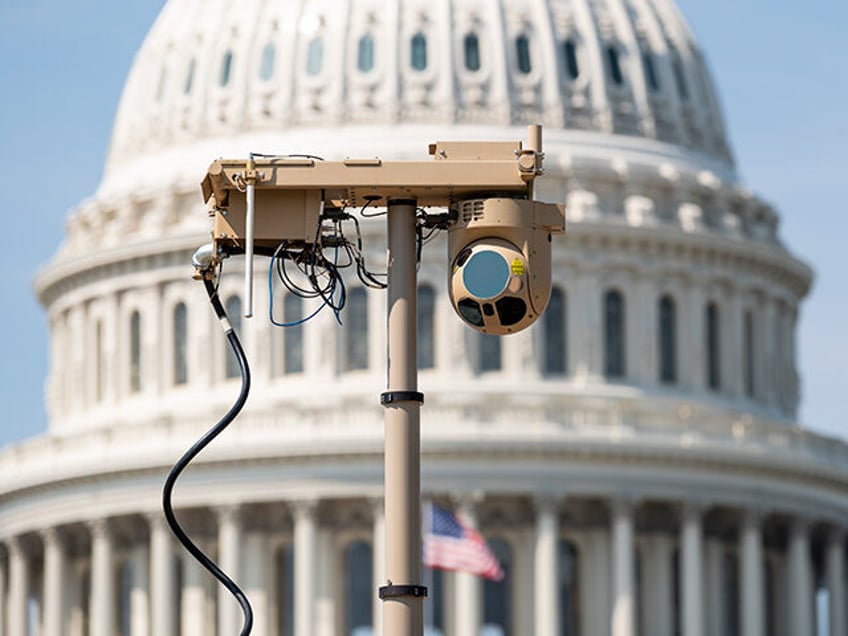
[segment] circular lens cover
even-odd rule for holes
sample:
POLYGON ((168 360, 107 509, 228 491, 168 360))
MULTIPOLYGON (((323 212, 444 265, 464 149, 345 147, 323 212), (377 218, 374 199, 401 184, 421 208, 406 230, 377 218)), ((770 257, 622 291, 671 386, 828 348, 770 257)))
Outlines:
POLYGON ((463 283, 470 294, 478 298, 485 299, 492 298, 503 292, 509 282, 510 274, 509 264, 503 256, 492 250, 484 249, 474 252, 463 268, 463 283))

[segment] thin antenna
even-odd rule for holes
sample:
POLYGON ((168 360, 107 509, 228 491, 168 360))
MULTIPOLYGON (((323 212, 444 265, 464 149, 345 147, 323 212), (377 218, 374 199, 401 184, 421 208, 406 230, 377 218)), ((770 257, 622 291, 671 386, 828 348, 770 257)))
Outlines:
POLYGON ((249 153, 246 177, 246 217, 245 240, 245 264, 244 268, 245 280, 245 301, 244 318, 250 318, 253 314, 253 269, 255 217, 255 185, 257 177, 253 153, 249 153))

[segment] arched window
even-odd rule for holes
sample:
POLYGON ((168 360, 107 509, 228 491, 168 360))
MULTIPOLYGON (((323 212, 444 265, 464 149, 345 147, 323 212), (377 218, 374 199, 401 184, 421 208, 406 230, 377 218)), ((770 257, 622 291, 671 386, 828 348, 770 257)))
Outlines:
POLYGON ((369 33, 360 38, 358 45, 357 66, 360 71, 364 73, 370 72, 374 66, 374 39, 369 33))
MULTIPOLYGON (((225 308, 229 321, 235 332, 239 335, 241 323, 242 304, 239 296, 230 296, 225 303, 225 308)), ((240 369, 238 361, 227 341, 226 346, 225 378, 229 379, 240 377, 240 369)))
POLYGON ((309 76, 316 76, 321 73, 323 66, 323 42, 321 38, 315 36, 309 43, 307 47, 306 72, 309 76))
POLYGON ((417 363, 419 369, 428 369, 435 367, 435 350, 434 327, 435 305, 435 292, 432 286, 424 284, 418 287, 417 300, 417 363))
POLYGON ((196 71, 196 59, 192 58, 189 64, 185 80, 183 91, 185 95, 189 95, 193 89, 194 79, 196 71))
POLYGON ((470 71, 475 72, 479 70, 481 66, 479 36, 472 32, 465 35, 463 42, 464 58, 464 64, 466 69, 470 71))
POLYGON ((231 75, 233 56, 232 51, 228 51, 223 55, 219 77, 219 85, 222 87, 226 87, 229 83, 231 75))
POLYGON ((655 92, 659 91, 660 86, 653 59, 653 57, 649 51, 644 51, 642 55, 642 60, 645 73, 650 89, 655 92))
POLYGON ((266 81, 270 80, 273 76, 275 67, 276 50, 273 43, 269 41, 262 50, 259 75, 261 80, 266 81))
POLYGON ((558 546, 559 574, 558 591, 561 631, 561 636, 578 636, 580 623, 580 609, 581 603, 579 581, 579 553, 576 545, 570 541, 560 540, 558 546))
POLYGON ((345 634, 352 635, 371 632, 365 630, 373 626, 372 610, 373 606, 372 592, 373 566, 372 548, 369 543, 360 540, 354 542, 347 546, 344 556, 345 616, 345 634))
POLYGON ((485 580, 483 592, 484 601, 483 626, 481 633, 487 636, 510 636, 514 633, 512 627, 513 619, 511 586, 512 562, 512 552, 510 544, 502 538, 494 538, 488 541, 489 547, 500 562, 504 575, 502 581, 485 580))
POLYGON ((425 70, 427 67, 427 40, 423 33, 419 32, 412 37, 410 45, 411 47, 411 65, 414 70, 421 71, 425 70))
POLYGON ((130 375, 129 380, 130 392, 135 393, 140 392, 142 388, 142 361, 141 338, 141 314, 137 311, 133 311, 130 318, 130 332, 129 336, 130 352, 130 363, 129 367, 130 375))
POLYGON ((566 302, 565 295, 559 287, 553 287, 548 305, 543 314, 544 335, 543 370, 546 375, 562 375, 566 373, 567 366, 566 331, 566 302))
POLYGON ((300 296, 290 293, 285 296, 283 309, 284 313, 284 323, 292 326, 282 328, 284 337, 283 350, 283 362, 284 372, 288 374, 302 373, 304 369, 303 340, 303 325, 296 323, 303 319, 303 300, 300 296))
POLYGON ((566 70, 569 78, 573 80, 577 79, 579 76, 579 65, 576 50, 576 45, 573 39, 568 39, 563 44, 563 56, 566 70))
POLYGON ((715 303, 709 303, 706 308, 705 313, 705 328, 706 364, 707 384, 710 389, 719 390, 721 382, 720 375, 720 319, 718 307, 715 303))
POLYGON ((523 74, 529 74, 532 70, 532 64, 529 39, 525 34, 521 34, 516 38, 515 43, 518 70, 523 74))
POLYGON ((677 380, 676 341, 676 307, 674 301, 670 296, 666 295, 659 300, 658 315, 659 370, 659 379, 661 383, 674 384, 677 380))
POLYGON ((755 374, 754 365, 755 359, 754 336, 754 323, 752 311, 746 311, 744 315, 743 327, 744 351, 744 386, 746 396, 751 398, 755 397, 755 374))
POLYGON ((615 289, 607 292, 604 298, 604 373, 607 378, 622 378, 625 374, 625 303, 621 293, 615 289))
POLYGON ((367 295, 364 287, 356 287, 348 294, 346 311, 347 317, 347 327, 345 335, 344 368, 347 370, 368 369, 368 326, 367 295))
POLYGON ((618 49, 614 46, 608 46, 606 51, 609 71, 612 81, 617 85, 622 85, 624 81, 620 63, 618 49))
POLYGON ((173 381, 175 385, 182 385, 188 383, 187 344, 187 308, 185 304, 181 302, 173 308, 173 381))
POLYGON ((495 335, 479 333, 478 338, 479 351, 478 352, 478 368, 480 372, 496 371, 501 369, 501 337, 495 335))

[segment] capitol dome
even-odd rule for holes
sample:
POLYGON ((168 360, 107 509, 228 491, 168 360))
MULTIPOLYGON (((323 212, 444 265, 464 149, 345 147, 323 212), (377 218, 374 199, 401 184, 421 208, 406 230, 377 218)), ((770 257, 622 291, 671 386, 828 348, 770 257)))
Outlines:
MULTIPOLYGON (((160 512, 161 485, 172 462, 232 403, 240 383, 202 288, 191 279, 190 254, 210 236, 199 184, 211 160, 254 152, 307 153, 332 158, 426 159, 427 145, 438 140, 520 140, 528 123, 545 125, 545 176, 536 183, 536 198, 566 204, 567 236, 553 238, 553 292, 547 311, 532 329, 500 339, 470 331, 453 315, 446 287, 446 242, 441 235, 424 249, 418 277, 419 367, 422 392, 422 486, 425 497, 455 511, 487 538, 506 572, 503 582, 484 581, 467 573, 427 571, 427 625, 435 636, 813 636, 816 592, 826 593, 833 636, 845 636, 845 542, 848 525, 848 445, 801 429, 795 337, 800 305, 812 282, 812 271, 783 245, 777 212, 739 180, 713 84, 692 33, 671 0, 452 0, 301 0, 288 2, 169 0, 136 57, 123 91, 101 185, 68 218, 66 240, 35 281, 50 323, 51 359, 45 394, 50 417, 49 434, 0 452, 0 635, 145 636, 237 633, 237 607, 173 541, 160 512)), ((308 317, 319 305, 267 286, 266 272, 257 271, 257 316, 240 320, 242 259, 228 259, 219 291, 245 344, 255 380, 248 407, 230 430, 198 459, 177 487, 176 504, 190 531, 244 587, 256 608, 256 636, 347 636, 382 633, 377 587, 384 583, 383 414, 377 397, 385 385, 385 294, 351 282, 341 327, 327 311, 296 328, 276 328, 267 318, 272 294, 277 318, 308 317)), ((367 262, 377 270, 385 264, 385 228, 380 217, 362 220, 367 262)))

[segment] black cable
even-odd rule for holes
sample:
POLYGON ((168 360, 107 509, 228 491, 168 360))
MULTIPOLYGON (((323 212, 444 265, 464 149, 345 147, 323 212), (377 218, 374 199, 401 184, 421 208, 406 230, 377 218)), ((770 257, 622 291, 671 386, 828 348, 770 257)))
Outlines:
POLYGON ((166 519, 172 531, 180 542, 205 569, 209 571, 235 598, 241 607, 244 614, 244 622, 240 636, 250 636, 253 624, 253 611, 245 594, 232 579, 191 540, 178 522, 173 509, 172 500, 174 486, 179 476, 192 460, 212 441, 227 428, 241 411, 246 401, 250 388, 250 372, 246 356, 237 335, 229 322, 224 308, 217 294, 217 287, 210 281, 204 278, 204 285, 215 313, 225 330, 227 338, 239 364, 242 382, 240 392, 235 402, 221 420, 210 429, 188 450, 179 458, 167 476, 163 490, 163 508, 166 519))

